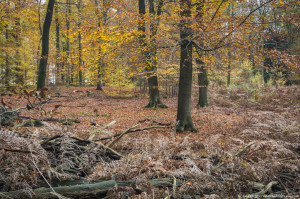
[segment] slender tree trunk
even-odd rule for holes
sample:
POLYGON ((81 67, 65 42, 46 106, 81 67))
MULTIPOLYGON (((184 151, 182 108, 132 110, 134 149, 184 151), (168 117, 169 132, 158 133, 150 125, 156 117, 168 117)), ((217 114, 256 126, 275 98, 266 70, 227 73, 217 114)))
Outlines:
POLYGON ((270 75, 268 71, 269 71, 273 64, 271 59, 270 58, 266 58, 265 56, 264 60, 262 72, 263 79, 265 84, 269 82, 268 81, 270 80, 270 75))
POLYGON ((231 80, 231 53, 229 49, 228 55, 229 63, 228 61, 227 74, 227 86, 230 86, 231 80))
POLYGON ((177 114, 176 131, 181 132, 186 130, 189 131, 197 131, 193 123, 191 116, 191 102, 192 80, 192 70, 193 72, 192 63, 192 44, 189 40, 192 36, 192 31, 190 27, 189 28, 191 13, 191 0, 180 0, 181 14, 182 19, 180 23, 180 37, 181 41, 180 48, 180 67, 179 88, 178 101, 177 114))
POLYGON ((71 66, 69 62, 70 62, 70 41, 69 37, 70 31, 70 21, 71 9, 70 0, 66 0, 67 7, 66 18, 66 23, 67 33, 66 44, 67 62, 67 67, 66 84, 69 85, 70 85, 71 81, 71 66))
POLYGON ((47 63, 49 51, 49 35, 51 24, 54 6, 55 0, 49 0, 48 4, 47 9, 45 20, 43 25, 42 44, 42 52, 40 60, 39 68, 38 73, 37 90, 39 90, 44 87, 45 87, 45 83, 47 67, 47 63))
POLYGON ((56 70, 55 81, 56 85, 58 85, 62 84, 63 80, 63 74, 61 72, 61 65, 60 48, 60 25, 58 9, 58 5, 56 5, 55 8, 55 14, 56 32, 56 64, 55 62, 56 70))
MULTIPOLYGON (((79 31, 78 37, 78 41, 79 57, 79 71, 78 75, 79 79, 79 85, 82 85, 83 84, 83 80, 82 63, 82 44, 81 39, 82 41, 81 31, 79 31)), ((79 0, 78 4, 79 18, 78 27, 80 30, 81 26, 81 0, 79 0)))
MULTIPOLYGON (((10 64, 9 59, 10 61, 10 56, 7 50, 5 52, 5 69, 4 84, 6 88, 6 90, 9 90, 10 84, 10 79, 11 71, 10 64)), ((7 26, 6 25, 5 34, 6 44, 8 47, 9 43, 9 30, 7 26)))
MULTIPOLYGON (((103 63, 102 55, 101 50, 101 46, 99 45, 97 58, 98 66, 98 80, 96 90, 103 90, 102 85, 103 87, 102 76, 102 69, 104 64, 103 63)), ((99 11, 99 7, 100 7, 98 0, 95 0, 96 10, 95 10, 97 17, 98 21, 97 26, 99 30, 101 26, 102 25, 103 27, 104 22, 103 18, 101 21, 101 15, 99 11), (101 23, 102 20, 102 24, 101 23)), ((103 11, 102 14, 102 18, 105 9, 103 8, 104 4, 102 6, 103 11)), ((100 43, 100 39, 98 42, 100 43)))

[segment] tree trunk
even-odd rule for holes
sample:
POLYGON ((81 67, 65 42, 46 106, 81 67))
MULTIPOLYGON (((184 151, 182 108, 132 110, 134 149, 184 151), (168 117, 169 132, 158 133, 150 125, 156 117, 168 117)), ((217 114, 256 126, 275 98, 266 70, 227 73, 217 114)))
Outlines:
POLYGON ((69 61, 70 63, 70 41, 69 37, 70 31, 70 21, 71 9, 70 0, 66 0, 67 7, 66 18, 66 25, 67 31, 66 44, 67 62, 67 66, 66 83, 68 85, 70 85, 71 81, 71 67, 69 61))
POLYGON ((227 69, 227 86, 230 86, 231 80, 231 53, 229 49, 228 56, 229 61, 227 69))
MULTIPOLYGON (((208 85, 209 83, 207 75, 207 70, 204 65, 205 63, 202 61, 201 60, 203 56, 203 53, 198 49, 196 49, 197 55, 197 57, 196 62, 199 68, 198 74, 198 78, 199 94, 198 102, 197 106, 204 107, 209 105, 208 100, 208 85)), ((203 9, 205 1, 206 0, 198 0, 196 6, 196 18, 199 24, 201 26, 200 21, 201 23, 204 12, 203 14, 203 9)), ((201 45, 203 45, 203 41, 202 40, 201 45)))
MULTIPOLYGON (((107 2, 104 0, 102 1, 102 5, 99 5, 99 4, 98 0, 95 0, 95 5, 96 7, 95 12, 98 20, 97 25, 98 29, 100 29, 100 27, 105 25, 106 24, 107 14, 107 2), (100 6, 103 10, 102 11, 102 13, 100 13, 99 8, 100 6)), ((102 77, 103 79, 103 67, 104 65, 103 60, 103 56, 101 51, 101 45, 99 45, 97 58, 98 66, 98 80, 96 90, 103 90, 102 85, 103 87, 102 77)), ((99 40, 98 42, 100 43, 101 41, 99 40)))
POLYGON ((207 75, 207 69, 205 67, 203 62, 199 60, 196 60, 197 65, 198 64, 201 64, 199 68, 198 75, 198 79, 199 93, 199 97, 197 106, 204 107, 209 106, 208 97, 208 85, 209 83, 207 75))
MULTIPOLYGON (((147 67, 146 68, 148 76, 149 99, 149 103, 144 107, 149 108, 155 108, 159 107, 164 108, 168 107, 161 101, 159 91, 157 72, 157 56, 156 37, 158 25, 158 18, 150 24, 150 42, 151 43, 147 44, 146 39, 146 30, 144 18, 145 13, 146 9, 145 4, 145 0, 139 0, 139 31, 141 31, 140 40, 140 44, 142 47, 142 51, 144 63, 147 67)), ((149 0, 149 13, 153 16, 158 15, 156 16, 161 16, 161 9, 163 5, 163 1, 159 0, 158 5, 157 11, 155 14, 154 0, 149 0)))
POLYGON ((38 73, 37 90, 39 90, 44 87, 45 87, 46 72, 47 68, 47 63, 49 51, 49 35, 51 24, 54 6, 55 0, 49 0, 48 4, 47 9, 45 20, 43 25, 42 44, 42 52, 40 60, 39 68, 38 73))
MULTIPOLYGON (((21 21, 20 15, 17 15, 17 16, 15 20, 15 31, 14 36, 16 44, 16 53, 14 59, 15 57, 15 68, 14 66, 15 72, 15 78, 14 82, 19 85, 22 86, 24 86, 24 75, 21 64, 21 25, 20 21, 21 21)), ((17 0, 15 6, 15 10, 18 14, 19 13, 21 12, 21 1, 19 0, 17 0)))
MULTIPOLYGON (((79 79, 79 85, 82 85, 83 84, 83 80, 82 65, 82 44, 81 39, 82 41, 81 31, 79 31, 78 37, 78 41, 79 55, 79 75, 78 73, 79 79)), ((78 5, 79 17, 78 28, 80 29, 81 27, 81 0, 79 0, 78 5)))
POLYGON ((59 20, 58 5, 56 5, 55 9, 55 13, 56 31, 56 61, 55 65, 56 69, 55 82, 56 85, 58 85, 62 84, 63 80, 63 74, 61 72, 60 54, 60 24, 59 20))
POLYGON ((270 76, 269 71, 273 64, 271 59, 269 58, 264 58, 264 60, 262 72, 263 79, 265 84, 268 83, 269 79, 270 81, 270 76))
POLYGON ((182 18, 180 24, 180 37, 181 41, 180 48, 181 52, 180 57, 180 69, 179 86, 178 103, 177 114, 176 131, 181 132, 186 130, 189 131, 197 131, 193 123, 191 116, 191 102, 192 80, 192 44, 189 40, 192 36, 192 31, 189 25, 191 14, 191 0, 180 0, 181 14, 182 18))
MULTIPOLYGON (((6 90, 9 90, 10 84, 10 77, 11 73, 10 64, 9 59, 10 61, 10 56, 7 50, 5 52, 5 69, 4 84, 6 88, 6 90)), ((9 45, 9 30, 7 26, 6 25, 5 33, 6 45, 9 45)))

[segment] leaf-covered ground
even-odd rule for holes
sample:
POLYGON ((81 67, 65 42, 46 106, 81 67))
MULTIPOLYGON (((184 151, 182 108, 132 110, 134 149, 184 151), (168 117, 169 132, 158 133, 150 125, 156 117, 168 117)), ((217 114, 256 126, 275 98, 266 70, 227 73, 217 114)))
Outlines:
MULTIPOLYGON (((38 137, 72 133, 76 137, 93 141, 119 133, 131 128, 135 129, 159 125, 155 122, 166 124, 163 128, 157 128, 126 134, 111 147, 124 156, 118 160, 97 157, 89 160, 94 162, 86 164, 91 167, 86 170, 84 177, 91 181, 96 180, 134 180, 142 193, 135 197, 150 198, 159 198, 167 195, 179 198, 184 195, 207 197, 212 196, 217 198, 245 196, 256 197, 263 195, 283 197, 289 195, 296 198, 300 187, 299 159, 300 147, 299 116, 300 106, 299 101, 300 91, 298 86, 276 88, 264 87, 258 89, 214 87, 210 88, 210 106, 205 108, 197 108, 197 93, 195 87, 193 96, 192 111, 192 118, 199 132, 195 133, 188 132, 176 133, 174 129, 176 114, 177 98, 163 98, 163 102, 168 105, 169 109, 155 109, 143 108, 148 102, 147 98, 141 94, 133 98, 113 98, 106 95, 105 91, 97 91, 92 87, 74 87, 53 89, 49 92, 52 99, 51 103, 44 105, 42 113, 36 110, 22 110, 21 115, 34 118, 46 118, 77 119, 81 122, 64 125, 58 122, 44 122, 45 127, 23 127, 15 122, 14 127, 16 131, 22 134, 33 134, 38 137), (146 183, 148 179, 168 178, 173 180, 172 186, 168 188, 155 188, 146 183), (114 121, 116 122, 108 128, 104 126, 114 121), (95 122, 96 126, 91 126, 91 119, 95 122)), ((27 102, 23 98, 19 99, 15 96, 3 96, 4 102, 15 108, 24 106, 27 102)), ((117 188, 110 193, 111 198, 117 197, 120 192, 117 188)), ((0 185, 6 177, 3 173, 0 177, 0 185)), ((109 140, 103 140, 102 144, 109 145, 109 140)), ((135 195, 135 191, 127 193, 135 195)), ((88 149, 93 150, 98 145, 88 149)))

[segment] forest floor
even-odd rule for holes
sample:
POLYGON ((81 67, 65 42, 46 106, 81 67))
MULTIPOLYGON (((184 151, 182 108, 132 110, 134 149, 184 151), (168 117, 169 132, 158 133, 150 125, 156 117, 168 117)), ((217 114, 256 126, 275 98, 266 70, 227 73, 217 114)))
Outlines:
MULTIPOLYGON (((86 140, 108 146, 123 156, 117 157, 101 157, 89 154, 87 160, 80 156, 84 160, 87 168, 81 176, 85 177, 89 182, 100 180, 133 180, 136 187, 130 186, 127 190, 115 188, 105 196, 115 198, 124 192, 137 198, 164 198, 169 195, 178 198, 185 196, 194 196, 206 198, 235 198, 245 196, 252 198, 264 196, 283 198, 288 196, 298 198, 300 186, 299 160, 300 152, 300 127, 299 123, 300 113, 300 89, 298 85, 289 87, 265 87, 254 89, 235 87, 210 87, 210 107, 197 108, 197 93, 195 87, 192 99, 192 117, 198 132, 194 133, 190 132, 176 133, 174 129, 176 119, 177 97, 162 98, 163 102, 170 108, 162 109, 142 108, 147 104, 148 100, 146 96, 141 94, 131 98, 123 98, 111 97, 106 94, 107 88, 102 91, 98 91, 93 87, 73 87, 52 89, 48 92, 53 100, 43 106, 42 111, 32 110, 21 110, 21 116, 35 118, 77 119, 80 123, 70 123, 63 125, 58 122, 43 121, 44 127, 25 127, 21 125, 23 120, 15 121, 14 127, 5 127, 24 135, 33 135, 37 138, 45 139, 57 135, 67 136, 69 131, 78 140, 86 140), (171 179, 170 186, 162 188, 153 186, 146 181, 152 179, 171 179), (138 131, 128 133, 111 145, 107 137, 117 135, 129 129, 138 131), (137 189, 141 191, 138 196, 134 196, 137 189), (91 119, 95 122, 96 126, 91 125, 91 119)), ((0 190, 5 191, 21 188, 37 188, 36 183, 28 182, 28 186, 24 186, 18 180, 6 177, 14 172, 6 171, 7 175, 0 173, 0 190), (11 187, 3 189, 5 183, 11 187)), ((4 103, 10 105, 14 109, 25 106, 29 102, 23 98, 18 99, 16 95, 2 97, 4 103)), ((69 169, 82 168, 77 165, 58 160, 58 164, 69 169)), ((0 164, 0 169, 11 165, 8 161, 6 165, 0 164)), ((7 154, 16 152, 6 150, 7 154)), ((52 162, 52 167, 59 167, 52 162)), ((61 142, 59 150, 63 151, 61 142)), ((0 146, 3 152, 6 147, 0 146)), ((60 154, 58 159, 64 156, 60 154)))

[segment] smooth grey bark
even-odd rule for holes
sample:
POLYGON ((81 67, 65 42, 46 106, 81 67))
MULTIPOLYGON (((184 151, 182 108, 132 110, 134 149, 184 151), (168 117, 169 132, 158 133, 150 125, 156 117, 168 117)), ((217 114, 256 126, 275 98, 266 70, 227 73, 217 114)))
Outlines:
POLYGON ((192 80, 192 74, 193 70, 192 65, 192 44, 189 40, 192 36, 192 31, 190 27, 189 28, 190 23, 191 11, 192 4, 191 0, 180 0, 181 14, 182 18, 180 22, 180 37, 181 41, 180 48, 180 68, 179 87, 178 102, 177 113, 176 132, 189 131, 197 131, 193 123, 191 116, 191 102, 192 80))
POLYGON ((39 67, 38 74, 37 86, 37 90, 39 90, 44 87, 45 87, 46 74, 47 68, 47 63, 49 51, 49 35, 51 24, 54 6, 55 0, 49 0, 48 4, 47 9, 45 20, 43 25, 42 42, 42 50, 39 67))

